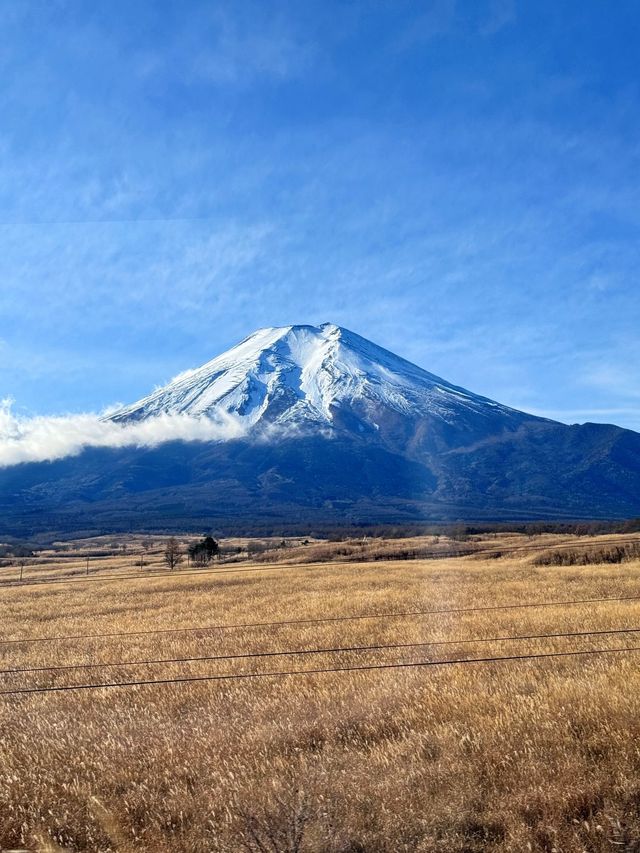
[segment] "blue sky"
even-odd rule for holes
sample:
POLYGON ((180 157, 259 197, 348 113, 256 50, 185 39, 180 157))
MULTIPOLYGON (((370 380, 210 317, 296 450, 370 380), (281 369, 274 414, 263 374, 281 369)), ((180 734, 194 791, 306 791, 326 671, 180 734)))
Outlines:
POLYGON ((3 0, 0 11, 0 397, 12 397, 19 412, 44 414, 88 411, 136 399, 177 373, 214 357, 259 326, 331 322, 347 326, 452 381, 511 405, 571 422, 605 420, 640 430, 640 95, 637 47, 640 40, 640 7, 636 1, 404 0, 259 2, 3 0))

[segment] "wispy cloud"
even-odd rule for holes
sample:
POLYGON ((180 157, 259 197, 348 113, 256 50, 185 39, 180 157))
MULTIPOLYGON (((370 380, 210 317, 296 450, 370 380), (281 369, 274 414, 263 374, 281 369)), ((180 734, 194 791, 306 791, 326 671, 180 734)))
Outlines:
POLYGON ((636 372, 619 363, 602 363, 584 372, 580 379, 582 384, 600 391, 614 394, 620 398, 626 398, 635 400, 640 399, 640 383, 636 372))
POLYGON ((12 414, 11 401, 5 400, 0 405, 0 468, 22 463, 52 461, 75 455, 90 447, 102 448, 153 447, 172 441, 217 441, 241 437, 245 429, 238 420, 230 416, 220 416, 216 419, 164 414, 136 423, 118 424, 96 414, 87 414, 66 416, 25 418, 12 414))
POLYGON ((543 16, 512 0, 322 3, 189 0, 146 4, 76 4, 56 1, 2 6, 0 169, 0 335, 8 344, 0 354, 0 396, 10 394, 37 413, 97 409, 112 399, 134 399, 187 365, 203 363, 259 326, 328 320, 344 324, 445 377, 513 406, 611 411, 633 405, 640 351, 628 343, 638 336, 640 305, 637 294, 639 170, 637 91, 631 74, 636 45, 623 16, 598 8, 563 14, 550 5, 543 16), (601 373, 582 379, 599 362, 624 365, 628 377, 615 382, 601 373), (555 57, 567 56, 561 73, 555 57))
POLYGON ((295 75, 308 65, 312 54, 310 45, 304 43, 287 22, 262 5, 249 4, 243 17, 218 7, 209 26, 210 44, 204 45, 200 42, 200 50, 189 58, 192 73, 209 81, 225 85, 247 83, 256 75, 279 80, 295 75))
POLYGON ((515 0, 491 0, 489 7, 487 19, 480 27, 480 34, 486 36, 491 36, 515 21, 516 15, 515 0))
POLYGON ((456 8, 456 0, 433 0, 424 11, 413 19, 404 29, 396 40, 396 47, 401 50, 428 42, 432 39, 450 32, 455 20, 456 8))

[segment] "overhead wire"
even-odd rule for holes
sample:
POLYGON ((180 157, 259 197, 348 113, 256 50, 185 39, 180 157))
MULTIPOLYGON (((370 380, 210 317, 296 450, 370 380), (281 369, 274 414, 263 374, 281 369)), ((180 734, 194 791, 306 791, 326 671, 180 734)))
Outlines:
POLYGON ((0 670, 0 676, 89 669, 104 669, 139 666, 225 661, 277 657, 289 657, 327 654, 354 653, 458 645, 472 645, 489 643, 557 639, 574 639, 598 636, 640 633, 640 627, 552 633, 456 639, 398 643, 360 645, 248 652, 228 654, 166 658, 144 659, 129 661, 110 661, 95 663, 68 664, 6 669, 0 670))
POLYGON ((220 630, 235 630, 287 626, 345 622, 363 620, 390 619, 400 619, 434 615, 492 612, 516 609, 527 609, 574 606, 614 602, 629 602, 640 601, 640 594, 629 596, 613 596, 566 600, 527 602, 517 602, 499 605, 487 605, 471 607, 441 608, 400 611, 385 611, 378 613, 355 614, 298 619, 264 621, 237 623, 224 623, 174 628, 143 629, 134 631, 109 632, 10 638, 0 639, 0 646, 23 644, 34 644, 75 640, 85 640, 173 634, 198 633, 220 630))
MULTIPOLYGON (((27 586, 67 585, 87 583, 102 583, 158 577, 182 577, 194 575, 207 575, 270 572, 305 568, 310 570, 326 565, 326 563, 279 564, 239 568, 190 569, 177 571, 149 570, 142 572, 114 575, 97 575, 89 576, 83 573, 83 577, 71 577, 36 579, 15 579, 0 581, 0 589, 27 586)), ((574 548, 578 545, 585 548, 615 545, 626 545, 640 542, 639 537, 602 540, 589 543, 577 543, 573 542, 541 545, 517 546, 509 549, 509 553, 526 553, 544 550, 574 548)), ((418 559, 432 560, 451 559, 470 556, 487 557, 504 554, 504 549, 479 549, 461 548, 447 552, 430 554, 418 559)), ((388 555, 388 561, 394 561, 393 555, 388 555)))
POLYGON ((136 680, 121 682, 89 683, 40 687, 26 687, 0 691, 0 696, 10 696, 90 690, 117 689, 140 686, 165 685, 201 682, 217 682, 256 679, 287 677, 333 673, 376 671, 413 668, 425 668, 548 659, 592 655, 602 655, 618 653, 627 653, 640 651, 640 646, 573 651, 536 653, 523 655, 494 656, 471 658, 419 661, 356 665, 356 666, 274 671, 257 673, 229 673, 213 675, 191 676, 157 679, 136 680))

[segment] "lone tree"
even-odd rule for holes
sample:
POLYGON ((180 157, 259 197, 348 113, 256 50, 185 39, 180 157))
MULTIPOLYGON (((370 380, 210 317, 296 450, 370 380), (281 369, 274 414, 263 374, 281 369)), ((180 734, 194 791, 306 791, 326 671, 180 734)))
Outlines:
POLYGON ((164 556, 165 562, 171 570, 175 569, 183 560, 183 555, 180 549, 179 544, 176 538, 172 537, 167 541, 164 556))
POLYGON ((194 564, 201 565, 207 565, 219 552, 219 543, 210 536, 206 536, 201 541, 191 544, 188 549, 188 553, 191 560, 194 564))

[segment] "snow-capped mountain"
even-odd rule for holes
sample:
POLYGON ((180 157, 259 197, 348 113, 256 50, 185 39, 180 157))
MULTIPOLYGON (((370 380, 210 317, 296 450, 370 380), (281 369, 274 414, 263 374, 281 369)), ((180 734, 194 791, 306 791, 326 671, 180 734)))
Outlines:
POLYGON ((52 531, 153 529, 283 530, 294 525, 307 530, 326 525, 378 522, 621 517, 640 516, 640 434, 609 425, 591 424, 569 426, 519 412, 447 382, 351 332, 331 324, 262 329, 198 369, 187 371, 140 401, 110 414, 117 424, 155 428, 155 416, 185 415, 197 419, 197 437, 174 439, 154 447, 88 448, 78 455, 51 463, 29 463, 0 469, 0 534, 52 531), (232 437, 202 438, 202 419, 233 420, 232 437))
POLYGON ((110 418, 117 422, 147 419, 161 413, 216 417, 222 414, 235 416, 248 427, 342 428, 379 429, 378 421, 392 414, 413 420, 429 416, 454 425, 462 416, 493 420, 497 417, 514 425, 531 417, 474 394, 424 370, 352 332, 326 322, 322 326, 297 325, 259 330, 231 349, 197 369, 187 371, 143 399, 112 414, 110 418))

